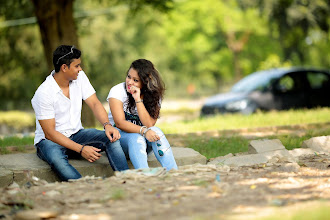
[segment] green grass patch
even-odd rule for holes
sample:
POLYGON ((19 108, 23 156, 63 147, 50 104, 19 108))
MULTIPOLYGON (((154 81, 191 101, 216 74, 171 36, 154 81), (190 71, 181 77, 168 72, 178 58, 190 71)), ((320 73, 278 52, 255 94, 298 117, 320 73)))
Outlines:
POLYGON ((244 128, 250 128, 265 127, 274 126, 295 125, 300 124, 321 123, 330 122, 330 108, 318 108, 316 109, 308 109, 296 110, 282 111, 262 112, 258 112, 254 114, 250 115, 230 114, 221 115, 217 115, 212 117, 201 118, 176 122, 167 123, 165 122, 158 126, 166 133, 173 134, 187 133, 201 131, 220 130, 224 130, 244 128))
MULTIPOLYGON (((203 155, 208 159, 226 155, 230 153, 234 153, 247 152, 249 143, 251 140, 242 136, 222 137, 220 134, 220 137, 215 137, 199 136, 190 135, 182 137, 184 143, 186 143, 185 146, 193 149, 199 152, 203 155)), ((293 135, 275 135, 257 138, 253 138, 254 140, 263 139, 279 139, 288 151, 296 148, 300 148, 303 142, 304 141, 316 136, 325 136, 330 134, 330 127, 323 129, 319 129, 307 130, 305 135, 301 136, 293 135)))
POLYGON ((259 220, 279 220, 277 219, 286 220, 312 220, 310 219, 317 220, 328 220, 330 215, 330 211, 329 206, 326 205, 322 203, 320 203, 319 207, 312 207, 305 209, 297 211, 286 212, 288 211, 281 210, 276 214, 272 216, 263 218, 256 218, 259 220))
POLYGON ((26 136, 28 137, 23 137, 11 136, 13 137, 8 137, 0 138, 0 154, 7 154, 12 152, 7 148, 14 146, 16 151, 23 152, 25 152, 26 146, 33 146, 34 138, 35 137, 26 136))
POLYGON ((208 139, 204 138, 196 138, 187 140, 187 147, 191 148, 199 152, 203 155, 209 159, 215 157, 227 155, 227 154, 232 153, 244 152, 248 150, 248 146, 249 140, 242 137, 236 136, 238 137, 222 138, 220 137, 216 138, 212 138, 208 139))

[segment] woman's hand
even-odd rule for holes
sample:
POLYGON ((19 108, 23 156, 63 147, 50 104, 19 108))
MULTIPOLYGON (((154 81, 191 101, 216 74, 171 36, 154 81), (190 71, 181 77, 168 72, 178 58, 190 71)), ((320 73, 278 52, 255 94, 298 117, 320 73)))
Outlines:
POLYGON ((150 142, 154 142, 158 140, 160 140, 160 138, 155 131, 151 130, 148 130, 145 134, 145 138, 150 142))
POLYGON ((140 88, 139 88, 135 86, 131 86, 130 88, 130 92, 132 95, 135 101, 139 101, 141 98, 140 99, 141 92, 140 88))

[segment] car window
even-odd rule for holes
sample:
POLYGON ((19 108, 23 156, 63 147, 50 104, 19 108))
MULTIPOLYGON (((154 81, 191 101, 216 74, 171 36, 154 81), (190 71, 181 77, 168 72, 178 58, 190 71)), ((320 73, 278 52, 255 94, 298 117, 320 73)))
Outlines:
POLYGON ((266 74, 253 74, 244 78, 238 82, 232 87, 231 91, 234 92, 250 92, 254 90, 262 90, 269 85, 270 82, 273 77, 266 74))
POLYGON ((278 90, 282 92, 286 92, 294 90, 294 81, 292 77, 288 75, 287 75, 283 77, 279 80, 277 87, 277 91, 278 90))
POLYGON ((311 72, 307 73, 307 78, 309 82, 311 88, 314 89, 318 89, 325 88, 330 85, 330 80, 329 76, 325 75, 324 73, 314 72, 311 72))

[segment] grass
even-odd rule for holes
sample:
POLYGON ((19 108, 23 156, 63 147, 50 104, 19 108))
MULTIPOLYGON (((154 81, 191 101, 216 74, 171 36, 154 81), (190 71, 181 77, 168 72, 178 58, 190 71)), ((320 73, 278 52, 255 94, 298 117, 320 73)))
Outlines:
MULTIPOLYGON (((250 140, 242 136, 222 137, 223 136, 217 137, 197 137, 193 135, 188 135, 183 138, 183 142, 185 142, 187 147, 191 148, 199 152, 203 155, 208 159, 233 153, 246 152, 248 151, 248 147, 250 140)), ((287 150, 291 150, 295 148, 300 148, 303 142, 304 141, 316 136, 325 136, 330 134, 330 127, 326 127, 328 128, 317 130, 307 130, 305 135, 301 136, 294 135, 290 134, 282 135, 274 135, 257 138, 252 139, 279 139, 286 148, 287 150)))
POLYGON ((317 206, 315 205, 311 207, 308 207, 302 210, 295 210, 290 212, 280 209, 277 214, 272 215, 268 217, 262 218, 256 218, 259 220, 275 220, 279 219, 284 220, 312 220, 310 219, 317 220, 325 220, 329 219, 330 214, 330 210, 328 205, 322 203, 318 203, 317 206))
MULTIPOLYGON (((235 114, 227 115, 220 115, 212 117, 195 119, 161 124, 158 126, 167 134, 176 134, 184 143, 184 147, 190 147, 207 157, 208 159, 232 153, 245 152, 248 150, 248 145, 250 140, 241 135, 238 131, 233 130, 230 135, 224 133, 230 129, 250 129, 264 127, 291 125, 300 125, 300 127, 306 127, 302 136, 291 134, 272 135, 253 139, 279 139, 285 147, 289 150, 300 147, 303 141, 316 136, 330 135, 330 108, 319 108, 310 110, 295 110, 276 112, 259 112, 253 115, 247 116, 235 114), (206 132, 213 131, 218 131, 220 135, 216 137, 208 135, 197 135, 192 132, 206 132), (309 126, 308 123, 320 123, 314 126, 309 126)), ((33 137, 5 137, 0 140, 0 154, 4 154, 11 153, 9 146, 16 146, 15 151, 24 152, 27 146, 33 146, 33 137)), ((167 137, 171 143, 170 135, 167 137)), ((294 131, 297 128, 289 128, 294 131)))
POLYGON ((21 152, 25 152, 26 148, 26 146, 33 146, 33 141, 34 137, 26 136, 28 137, 23 137, 11 136, 13 137, 8 137, 0 138, 0 154, 7 154, 12 152, 9 149, 9 147, 13 147, 14 146, 16 151, 21 152))
POLYGON ((262 112, 258 112, 254 114, 250 115, 229 114, 223 115, 219 115, 212 117, 200 118, 172 123, 163 123, 158 126, 163 130, 163 132, 167 134, 178 134, 195 132, 202 131, 219 130, 223 130, 245 128, 252 128, 263 127, 276 126, 295 125, 300 124, 319 123, 330 122, 330 108, 318 108, 316 109, 310 109, 282 111, 262 112))

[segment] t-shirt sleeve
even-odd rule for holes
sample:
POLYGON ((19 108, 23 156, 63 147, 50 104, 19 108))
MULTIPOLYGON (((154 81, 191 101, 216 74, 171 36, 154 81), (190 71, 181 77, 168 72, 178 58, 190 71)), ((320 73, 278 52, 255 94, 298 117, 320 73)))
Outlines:
POLYGON ((127 96, 125 92, 124 84, 122 83, 119 84, 111 88, 107 98, 107 100, 108 102, 110 98, 114 98, 120 100, 118 101, 124 102, 126 96, 127 96))
POLYGON ((49 97, 49 95, 45 93, 39 92, 37 92, 31 101, 33 108, 35 112, 36 118, 38 120, 42 120, 55 118, 55 111, 53 103, 49 97))
POLYGON ((96 93, 95 89, 94 89, 85 73, 83 72, 85 71, 80 71, 79 74, 81 82, 82 95, 82 99, 85 100, 95 93, 96 93))

